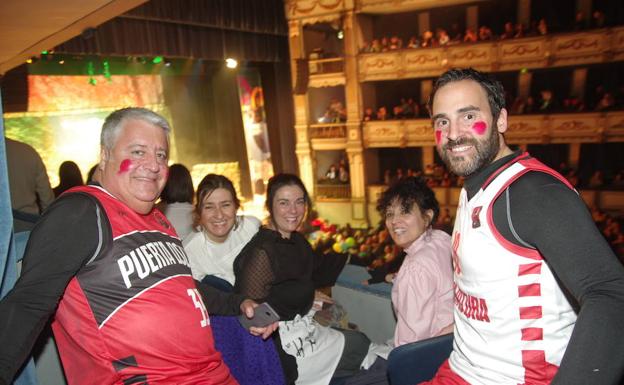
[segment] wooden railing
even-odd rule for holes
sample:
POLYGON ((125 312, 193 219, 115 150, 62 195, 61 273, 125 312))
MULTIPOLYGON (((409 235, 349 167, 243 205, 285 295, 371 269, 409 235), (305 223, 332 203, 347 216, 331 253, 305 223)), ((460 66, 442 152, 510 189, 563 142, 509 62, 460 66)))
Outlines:
POLYGON ((329 184, 317 183, 316 188, 316 198, 325 199, 349 199, 351 196, 350 184, 329 184))
MULTIPOLYGON (((506 141, 511 144, 583 143, 624 142, 624 111, 612 111, 608 112, 572 113, 533 115, 511 115, 508 119, 508 129, 505 135, 506 141)), ((368 148, 379 147, 413 147, 434 145, 434 139, 430 119, 415 119, 411 120, 365 121, 362 126, 364 147, 368 148)))
POLYGON ((435 77, 452 67, 470 67, 489 72, 495 72, 539 68, 557 67, 612 62, 624 60, 624 27, 616 27, 579 32, 552 34, 536 37, 532 37, 466 44, 448 45, 443 47, 406 49, 380 53, 365 53, 358 55, 359 81, 368 81, 426 77, 435 77))
MULTIPOLYGON (((596 207, 604 211, 624 214, 624 190, 612 190, 608 188, 602 189, 580 189, 579 193, 582 198, 589 207, 596 207)), ((433 190, 438 201, 441 207, 456 207, 458 203, 461 188, 457 187, 434 187, 433 190)), ((388 187, 384 185, 368 185, 367 190, 369 203, 375 204, 383 191, 388 187)))
POLYGON ((343 72, 344 68, 344 59, 341 57, 334 57, 336 58, 331 58, 311 59, 308 61, 310 74, 312 75, 319 74, 334 73, 343 72))
POLYGON ((346 138, 346 128, 345 124, 339 123, 333 124, 311 124, 309 127, 309 135, 311 139, 327 139, 346 138))

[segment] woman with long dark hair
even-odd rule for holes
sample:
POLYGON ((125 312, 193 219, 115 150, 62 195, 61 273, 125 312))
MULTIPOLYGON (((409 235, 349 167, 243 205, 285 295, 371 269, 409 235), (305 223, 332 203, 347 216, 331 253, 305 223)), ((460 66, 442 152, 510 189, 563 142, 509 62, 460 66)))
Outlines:
POLYGON ((284 369, 287 383, 314 385, 328 384, 332 378, 356 373, 368 351, 370 341, 364 334, 350 330, 338 330, 320 325, 313 319, 314 311, 315 289, 333 285, 337 274, 334 269, 324 269, 325 261, 321 256, 315 255, 309 243, 298 230, 304 220, 310 205, 310 198, 301 180, 293 174, 279 174, 272 177, 268 182, 266 207, 270 214, 267 226, 263 226, 235 260, 234 269, 236 278, 235 291, 259 302, 266 301, 281 317, 279 332, 273 335, 284 369))

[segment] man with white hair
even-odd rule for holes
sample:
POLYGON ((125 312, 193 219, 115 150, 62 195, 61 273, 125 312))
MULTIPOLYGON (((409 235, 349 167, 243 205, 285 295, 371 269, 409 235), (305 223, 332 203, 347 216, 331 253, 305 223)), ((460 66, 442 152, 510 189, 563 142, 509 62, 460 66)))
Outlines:
MULTIPOLYGON (((237 384, 215 348, 207 310, 222 314, 237 314, 240 310, 251 318, 255 303, 236 296, 227 296, 196 283, 192 278, 188 259, 173 227, 154 205, 167 181, 170 125, 162 116, 144 108, 125 108, 112 113, 104 121, 101 137, 100 185, 81 186, 64 193, 46 212, 31 234, 24 258, 22 275, 11 292, 0 303, 0 384, 8 384, 28 355, 38 335, 50 316, 54 315, 53 329, 68 382, 72 384, 237 384)), ((272 326, 253 329, 252 333, 266 337, 276 328, 272 326)))

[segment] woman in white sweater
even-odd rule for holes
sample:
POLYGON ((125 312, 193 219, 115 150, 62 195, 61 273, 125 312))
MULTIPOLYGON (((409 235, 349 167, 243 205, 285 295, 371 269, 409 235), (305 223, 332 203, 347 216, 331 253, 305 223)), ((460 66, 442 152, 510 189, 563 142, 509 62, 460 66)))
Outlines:
POLYGON ((258 231, 260 222, 256 217, 237 215, 240 203, 232 183, 228 178, 222 175, 208 174, 203 179, 198 186, 196 194, 197 198, 195 212, 195 230, 183 242, 185 249, 190 261, 193 277, 197 280, 202 281, 208 276, 207 282, 211 284, 223 280, 229 284, 224 286, 231 288, 234 284, 233 261, 245 245, 258 231))
MULTIPOLYGON (((207 174, 197 188, 194 216, 195 231, 185 238, 183 243, 190 262, 192 273, 194 278, 224 291, 231 291, 234 284, 233 261, 248 242, 257 232, 261 223, 256 217, 236 215, 241 204, 232 183, 227 177, 215 174, 207 174)), ((216 348, 222 353, 224 361, 240 385, 284 385, 284 376, 277 352, 271 340, 264 341, 259 338, 251 336, 238 322, 236 317, 210 316, 216 348)))

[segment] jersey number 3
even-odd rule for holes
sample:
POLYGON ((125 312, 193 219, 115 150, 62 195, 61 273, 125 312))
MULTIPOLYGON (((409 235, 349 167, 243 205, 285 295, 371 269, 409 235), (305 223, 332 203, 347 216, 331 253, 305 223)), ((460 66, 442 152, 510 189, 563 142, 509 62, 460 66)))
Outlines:
POLYGON ((187 293, 191 298, 194 304, 195 308, 199 309, 202 315, 202 319, 200 323, 201 327, 206 327, 209 323, 208 313, 201 297, 197 289, 187 289, 187 293))

